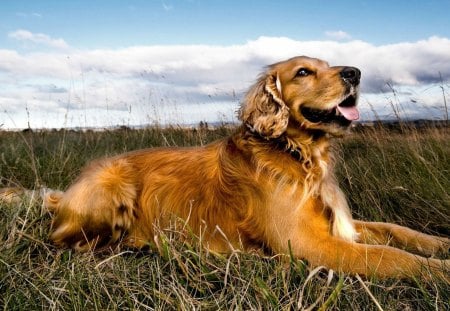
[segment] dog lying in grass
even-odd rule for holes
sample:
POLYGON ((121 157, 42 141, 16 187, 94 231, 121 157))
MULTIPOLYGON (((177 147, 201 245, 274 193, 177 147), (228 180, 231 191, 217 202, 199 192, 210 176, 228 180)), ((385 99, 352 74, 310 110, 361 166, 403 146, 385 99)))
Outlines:
MULTIPOLYGON (((234 249, 250 250, 262 248, 276 254, 292 254, 297 258, 306 259, 311 266, 322 266, 342 272, 380 277, 417 277, 427 270, 446 277, 450 261, 430 258, 441 252, 447 256, 450 239, 424 234, 396 224, 358 221, 352 218, 345 196, 337 184, 333 169, 333 158, 330 152, 330 138, 344 135, 353 121, 359 118, 357 104, 361 72, 355 67, 330 67, 325 61, 301 56, 271 65, 249 90, 244 99, 239 114, 242 125, 231 136, 202 147, 186 148, 159 148, 140 150, 92 162, 86 166, 79 177, 65 192, 51 191, 44 195, 45 206, 54 214, 50 238, 58 247, 71 248, 80 251, 123 245, 139 248, 154 244, 158 233, 172 227, 175 222, 182 221, 184 230, 201 238, 203 245, 212 251, 226 253, 234 249), (402 250, 408 248, 421 256, 402 250)), ((17 199, 20 193, 32 193, 24 189, 8 188, 1 191, 0 195, 5 201, 17 199)))

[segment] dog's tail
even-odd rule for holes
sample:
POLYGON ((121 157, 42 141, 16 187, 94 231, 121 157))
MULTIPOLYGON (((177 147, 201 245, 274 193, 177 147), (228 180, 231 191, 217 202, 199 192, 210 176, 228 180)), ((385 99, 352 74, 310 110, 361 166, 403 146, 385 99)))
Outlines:
POLYGON ((45 202, 45 206, 52 212, 52 205, 50 201, 49 203, 49 198, 51 198, 53 193, 58 193, 58 191, 43 187, 35 190, 31 190, 19 187, 7 187, 3 188, 0 188, 0 203, 11 205, 18 205, 22 203, 40 203, 45 202))

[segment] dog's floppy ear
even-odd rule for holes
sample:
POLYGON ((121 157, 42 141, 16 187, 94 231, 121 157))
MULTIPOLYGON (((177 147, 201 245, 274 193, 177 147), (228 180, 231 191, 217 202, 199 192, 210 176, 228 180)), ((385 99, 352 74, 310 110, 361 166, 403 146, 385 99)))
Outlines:
POLYGON ((282 85, 276 73, 264 75, 251 87, 246 96, 241 108, 239 117, 250 130, 268 139, 273 138, 277 138, 285 132, 288 124, 289 113, 289 109, 283 101, 281 93, 282 85))

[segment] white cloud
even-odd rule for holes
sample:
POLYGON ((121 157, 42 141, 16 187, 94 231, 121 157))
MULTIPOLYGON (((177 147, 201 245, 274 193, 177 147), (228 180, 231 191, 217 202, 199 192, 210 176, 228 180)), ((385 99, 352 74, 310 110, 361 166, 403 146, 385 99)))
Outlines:
POLYGON ((22 12, 18 12, 17 11, 16 16, 23 18, 30 18, 28 17, 37 18, 41 18, 43 17, 42 14, 36 12, 28 13, 22 12))
POLYGON ((54 39, 49 36, 45 34, 39 33, 33 33, 27 30, 19 29, 8 34, 8 37, 15 39, 19 41, 27 43, 40 44, 59 49, 66 49, 70 46, 62 39, 54 39))
POLYGON ((339 40, 337 41, 345 40, 349 40, 352 38, 351 35, 341 30, 336 30, 338 31, 326 31, 325 34, 328 37, 334 40, 339 40))
MULTIPOLYGON (((440 82, 440 74, 447 83, 450 79, 450 42, 448 38, 432 37, 422 41, 376 46, 366 42, 354 40, 345 42, 329 41, 297 41, 287 38, 261 37, 240 45, 219 46, 201 45, 135 46, 121 49, 83 50, 70 49, 36 53, 22 53, 12 50, 0 50, 0 123, 10 124, 11 117, 28 107, 31 116, 37 118, 42 114, 53 115, 45 121, 58 123, 55 116, 78 115, 71 119, 63 118, 66 125, 71 121, 75 126, 82 118, 85 125, 100 125, 105 122, 118 122, 125 119, 132 124, 144 123, 161 117, 166 120, 172 120, 176 117, 188 123, 211 108, 209 117, 217 119, 217 103, 224 107, 221 113, 229 116, 228 111, 236 110, 242 95, 266 65, 297 55, 307 55, 327 60, 332 65, 350 65, 359 67, 363 73, 361 107, 371 114, 371 105, 380 110, 379 115, 388 114, 390 90, 385 86, 389 81, 399 92, 400 100, 412 104, 411 97, 422 106, 430 107, 442 104, 442 92, 426 92, 418 91, 422 85, 429 86, 440 82), (96 117, 82 117, 82 113, 90 113, 96 117), (101 110, 110 117, 101 117, 101 110), (6 110, 9 115, 1 114, 6 110)), ((23 32, 14 35, 31 41, 37 38, 47 42, 53 40, 48 36, 23 32)))

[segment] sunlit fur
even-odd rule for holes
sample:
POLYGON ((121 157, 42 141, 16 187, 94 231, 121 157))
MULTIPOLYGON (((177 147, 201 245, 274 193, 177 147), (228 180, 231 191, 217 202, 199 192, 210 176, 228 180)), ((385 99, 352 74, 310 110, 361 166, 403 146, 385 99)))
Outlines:
POLYGON ((56 245, 84 251, 97 247, 124 245, 140 248, 158 243, 158 233, 174 226, 188 239, 193 234, 200 237, 203 245, 212 251, 226 253, 236 249, 263 249, 274 254, 292 254, 296 257, 305 259, 313 266, 324 266, 339 271, 384 277, 418 276, 429 268, 434 273, 444 273, 450 261, 422 257, 400 249, 405 248, 426 256, 448 251, 449 239, 423 234, 394 224, 353 221, 345 196, 334 178, 332 157, 330 153, 330 138, 346 134, 347 127, 335 123, 311 122, 302 115, 300 106, 328 110, 336 106, 350 93, 357 97, 359 88, 343 80, 340 73, 344 67, 330 67, 326 62, 306 57, 297 57, 269 66, 249 90, 243 101, 239 114, 242 124, 232 136, 202 147, 184 148, 160 148, 141 150, 93 162, 85 168, 79 178, 64 192, 51 192, 45 198, 45 204, 54 214, 51 239, 56 245), (299 68, 308 68, 313 74, 303 77, 296 76, 299 68), (292 156, 291 150, 300 151, 301 156, 292 156))

